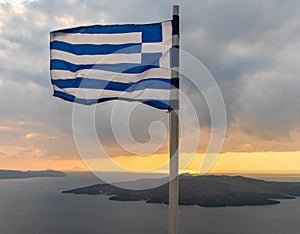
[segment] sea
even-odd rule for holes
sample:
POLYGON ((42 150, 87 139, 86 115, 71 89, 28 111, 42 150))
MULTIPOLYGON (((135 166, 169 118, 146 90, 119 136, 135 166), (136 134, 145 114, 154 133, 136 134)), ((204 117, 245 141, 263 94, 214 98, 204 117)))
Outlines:
MULTIPOLYGON (((0 234, 128 234, 166 234, 168 229, 168 206, 163 204, 148 204, 142 201, 136 202, 130 202, 110 201, 106 195, 85 195, 63 194, 62 191, 78 187, 99 183, 99 179, 90 173, 79 173, 71 172, 67 177, 0 180, 0 234)), ((300 234, 300 198, 295 199, 283 200, 277 205, 210 208, 195 206, 179 206, 179 234, 186 234, 300 234)), ((300 182, 300 176, 277 176, 251 175, 251 177, 277 181, 295 181, 300 182)), ((123 180, 131 178, 124 175, 123 180)))

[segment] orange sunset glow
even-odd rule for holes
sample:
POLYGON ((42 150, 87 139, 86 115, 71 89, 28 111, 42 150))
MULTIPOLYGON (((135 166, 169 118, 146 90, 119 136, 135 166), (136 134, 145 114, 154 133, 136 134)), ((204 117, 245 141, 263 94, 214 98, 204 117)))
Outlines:
MULTIPOLYGON (((213 174, 224 174, 228 173, 245 174, 249 173, 266 174, 300 174, 299 163, 300 165, 300 151, 295 152, 253 152, 249 153, 245 152, 229 152, 220 154, 217 160, 208 173, 213 174)), ((134 172, 143 172, 164 173, 168 173, 168 154, 153 154, 155 155, 141 156, 119 156, 108 159, 96 159, 94 160, 101 164, 98 169, 100 171, 117 171, 121 172, 123 168, 125 168, 134 172), (110 162, 113 161, 114 165, 110 162)), ((40 170, 49 169, 79 171, 87 171, 88 169, 86 165, 81 159, 59 160, 49 160, 33 158, 34 159, 27 159, 22 161, 18 159, 11 159, 1 160, 1 164, 2 168, 7 169, 13 168, 19 170, 40 170)), ((180 157, 181 173, 187 172, 195 174, 199 173, 200 168, 204 155, 200 154, 191 155, 182 153, 180 157)))

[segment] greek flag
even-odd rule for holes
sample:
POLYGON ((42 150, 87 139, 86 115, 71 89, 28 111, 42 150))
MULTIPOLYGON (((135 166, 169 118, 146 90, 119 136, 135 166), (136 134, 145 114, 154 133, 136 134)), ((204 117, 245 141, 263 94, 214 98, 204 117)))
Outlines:
POLYGON ((171 72, 172 25, 172 21, 165 21, 159 23, 135 25, 131 24, 117 25, 99 25, 87 26, 65 29, 54 31, 50 33, 50 67, 51 79, 54 90, 54 96, 61 98, 65 100, 82 104, 89 105, 112 100, 137 101, 159 109, 169 109, 176 100, 170 100, 170 95, 171 89, 178 88, 178 79, 172 79, 171 72))

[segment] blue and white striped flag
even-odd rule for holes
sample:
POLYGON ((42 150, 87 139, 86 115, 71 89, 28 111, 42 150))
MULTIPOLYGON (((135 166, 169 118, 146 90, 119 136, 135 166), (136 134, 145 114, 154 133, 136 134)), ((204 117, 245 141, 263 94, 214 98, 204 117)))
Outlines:
POLYGON ((138 101, 159 109, 169 109, 173 102, 178 100, 170 100, 170 91, 173 87, 178 88, 178 82, 174 82, 171 76, 171 59, 172 35, 172 21, 166 21, 158 23, 137 25, 128 24, 124 25, 97 25, 80 27, 58 30, 50 33, 50 66, 51 78, 54 89, 54 95, 68 101, 89 105, 112 100, 138 101))

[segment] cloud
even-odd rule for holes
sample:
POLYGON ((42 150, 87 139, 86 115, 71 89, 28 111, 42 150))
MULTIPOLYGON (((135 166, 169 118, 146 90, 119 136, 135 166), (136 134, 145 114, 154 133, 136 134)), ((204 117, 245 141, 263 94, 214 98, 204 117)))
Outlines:
MULTIPOLYGON (((182 49, 189 52, 206 65, 214 76, 224 96, 228 117, 228 137, 224 150, 252 150, 251 146, 260 145, 260 149, 264 150, 263 145, 271 145, 278 139, 276 150, 287 150, 287 144, 299 133, 300 105, 300 80, 298 76, 300 72, 300 41, 300 1, 281 1, 267 0, 262 2, 254 1, 222 1, 206 0, 181 2, 181 41, 182 49), (229 136, 239 136, 243 135, 237 144, 237 138, 229 136)), ((109 24, 118 23, 143 23, 170 19, 172 1, 113 1, 88 1, 78 0, 58 1, 38 0, 15 4, 5 1, 0 4, 0 125, 9 129, 1 129, 0 140, 12 153, 14 147, 29 145, 34 153, 42 157, 51 157, 62 158, 77 155, 72 136, 72 104, 53 97, 49 74, 49 32, 55 29, 74 26, 103 23, 109 24)), ((149 130, 152 121, 159 119, 167 126, 166 114, 154 112, 150 107, 140 107, 131 118, 131 133, 138 142, 145 143, 150 139, 149 130)), ((99 136, 114 155, 124 153, 116 144, 110 124, 110 115, 113 104, 108 103, 97 107, 97 131, 99 136)), ((202 127, 210 129, 210 117, 208 107, 202 95, 187 81, 183 79, 182 88, 198 105, 196 109, 202 127)), ((198 129, 193 129, 195 125, 192 119, 184 140, 189 141, 198 129)), ((152 144, 159 144, 163 133, 161 126, 155 126, 154 131, 157 135, 157 141, 152 144)), ((120 135, 128 145, 126 134, 121 132, 120 135)), ((160 151, 167 151, 167 146, 163 145, 160 151)), ((87 143, 92 135, 87 135, 85 138, 87 143)), ((120 115, 118 124, 122 124, 122 116, 120 115)), ((190 113, 186 110, 183 114, 188 117, 190 113)), ((132 104, 124 104, 124 115, 126 112, 126 106, 132 104)))

